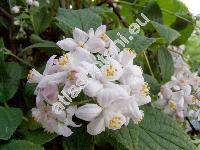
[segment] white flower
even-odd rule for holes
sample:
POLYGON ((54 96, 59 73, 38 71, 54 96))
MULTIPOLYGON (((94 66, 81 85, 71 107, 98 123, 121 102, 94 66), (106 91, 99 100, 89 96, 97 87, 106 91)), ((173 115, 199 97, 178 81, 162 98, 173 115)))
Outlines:
POLYGON ((26 3, 31 6, 33 5, 34 0, 26 0, 26 3))
POLYGON ((88 52, 87 40, 88 42, 89 38, 88 34, 81 30, 77 28, 75 28, 73 32, 73 38, 75 39, 69 38, 67 38, 63 40, 57 42, 57 45, 62 49, 66 51, 70 51, 73 56, 78 60, 81 62, 82 61, 94 62, 95 58, 92 54, 91 55, 89 50, 88 52))
POLYGON ((11 11, 13 11, 11 12, 16 14, 20 12, 20 6, 19 6, 15 5, 17 6, 12 7, 11 11))
MULTIPOLYGON (((78 108, 75 114, 78 118, 91 122, 87 125, 87 130, 89 134, 94 135, 100 134, 101 132, 105 131, 106 127, 113 130, 120 129, 123 125, 127 125, 129 121, 129 117, 130 118, 135 122, 133 123, 139 123, 143 118, 143 113, 139 108, 136 102, 130 98, 126 97, 127 98, 123 98, 115 100, 109 105, 105 107, 95 104, 87 104, 82 106, 78 108)), ((101 104, 105 106, 107 104, 101 104)))
POLYGON ((35 119, 40 123, 41 123, 43 127, 44 127, 46 131, 51 133, 55 132, 59 135, 62 135, 66 137, 70 136, 73 133, 70 128, 67 127, 69 126, 76 127, 80 127, 80 125, 76 125, 72 120, 72 117, 74 114, 76 107, 70 107, 65 111, 67 112, 63 111, 62 113, 58 114, 53 113, 50 106, 43 104, 42 104, 40 108, 33 108, 32 110, 32 114, 35 119))

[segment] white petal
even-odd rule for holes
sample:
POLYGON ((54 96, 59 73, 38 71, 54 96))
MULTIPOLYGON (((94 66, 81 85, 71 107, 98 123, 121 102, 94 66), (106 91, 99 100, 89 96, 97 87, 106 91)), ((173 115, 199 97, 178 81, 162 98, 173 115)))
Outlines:
POLYGON ((46 66, 44 70, 43 75, 45 75, 49 74, 52 68, 52 66, 53 66, 55 61, 56 55, 52 55, 54 56, 51 56, 47 62, 46 66))
POLYGON ((60 41, 59 40, 56 44, 62 49, 66 51, 74 51, 77 46, 78 48, 78 44, 71 38, 68 38, 64 39, 60 41))
POLYGON ((122 67, 120 63, 113 59, 111 59, 105 64, 107 65, 102 66, 101 70, 104 76, 105 80, 109 81, 113 81, 118 80, 121 76, 123 72, 122 67))
POLYGON ((102 25, 100 26, 96 29, 95 36, 101 36, 101 35, 106 33, 106 25, 102 25))
POLYGON ((102 110, 102 108, 95 104, 86 104, 78 108, 75 114, 77 118, 79 118, 86 121, 90 121, 97 117, 101 112, 102 110))
POLYGON ((123 97, 128 97, 128 93, 121 87, 117 84, 111 83, 107 83, 109 84, 105 84, 103 89, 98 92, 97 95, 97 102, 98 102, 100 106, 104 107, 108 107, 112 102, 123 97))
POLYGON ((89 36, 87 35, 88 34, 83 31, 77 28, 75 28, 73 32, 73 37, 74 39, 77 43, 82 44, 86 42, 87 42, 87 41, 89 38, 89 36))
POLYGON ((97 80, 91 78, 89 79, 88 79, 87 83, 84 88, 83 90, 86 95, 90 97, 94 97, 98 94, 96 93, 103 88, 103 85, 97 80))
POLYGON ((139 96, 139 95, 135 97, 132 98, 137 102, 138 106, 142 106, 143 105, 151 102, 151 97, 149 96, 139 96))
POLYGON ((87 132, 92 135, 97 135, 104 131, 105 131, 105 125, 104 118, 101 116, 99 116, 99 117, 92 121, 87 125, 87 132))
POLYGON ((63 135, 64 137, 68 137, 73 133, 70 128, 69 128, 63 124, 61 124, 59 123, 57 127, 56 133, 60 135, 63 135))
POLYGON ((98 40, 100 39, 93 37, 95 38, 90 39, 86 44, 87 45, 87 49, 92 53, 96 53, 100 51, 105 49, 105 42, 101 41, 103 40, 98 40))
POLYGON ((41 80, 43 76, 43 75, 39 73, 39 72, 34 69, 30 70, 30 71, 27 78, 29 83, 39 83, 41 80))

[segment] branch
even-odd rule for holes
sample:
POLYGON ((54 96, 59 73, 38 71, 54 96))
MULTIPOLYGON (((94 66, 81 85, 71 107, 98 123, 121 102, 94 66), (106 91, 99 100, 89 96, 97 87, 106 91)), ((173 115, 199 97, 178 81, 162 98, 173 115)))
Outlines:
POLYGON ((113 11, 117 16, 123 25, 128 28, 129 26, 129 25, 123 18, 120 14, 117 9, 114 5, 113 2, 114 4, 113 0, 107 0, 106 2, 109 6, 110 7, 114 10, 113 11))

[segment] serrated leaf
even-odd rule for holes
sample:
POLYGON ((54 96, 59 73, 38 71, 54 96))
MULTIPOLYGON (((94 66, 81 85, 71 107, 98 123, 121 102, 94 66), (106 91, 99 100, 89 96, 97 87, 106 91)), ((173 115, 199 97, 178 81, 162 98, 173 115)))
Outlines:
POLYGON ((36 131, 29 132, 24 138, 24 140, 29 141, 35 144, 42 145, 50 141, 59 135, 47 133, 45 131, 41 130, 34 130, 36 131))
POLYGON ((0 107, 0 139, 7 140, 10 138, 15 131, 16 129, 20 124, 22 120, 22 111, 20 109, 16 108, 8 108, 0 107))
POLYGON ((151 21, 151 22, 153 26, 160 36, 164 38, 167 42, 169 44, 171 43, 179 37, 180 35, 177 31, 165 25, 163 25, 153 21, 151 21))
POLYGON ((21 68, 18 63, 14 62, 6 62, 8 63, 2 62, 4 60, 0 60, 1 62, 2 70, 1 74, 4 76, 1 75, 0 78, 0 102, 3 102, 8 100, 14 96, 14 95, 17 91, 19 84, 19 83, 21 76, 21 68))
POLYGON ((110 143, 116 149, 124 149, 133 150, 137 150, 138 144, 138 137, 139 133, 138 126, 133 124, 131 121, 127 127, 122 127, 121 129, 113 131, 114 130, 108 130, 104 133, 102 133, 102 139, 103 137, 105 141, 110 143))
POLYGON ((140 123, 139 128, 139 149, 142 150, 153 150, 151 149, 160 150, 195 150, 194 146, 191 142, 189 137, 183 129, 174 121, 165 114, 156 109, 155 109, 150 106, 145 106, 144 109, 144 118, 142 122, 140 123))
POLYGON ((159 66, 161 70, 161 74, 163 78, 164 81, 166 82, 170 80, 172 75, 173 75, 174 71, 174 63, 172 57, 170 53, 167 49, 168 48, 162 47, 161 46, 158 50, 158 58, 159 66))
POLYGON ((154 77, 147 74, 144 74, 144 78, 146 82, 147 82, 150 88, 150 92, 153 94, 157 94, 160 90, 160 85, 156 79, 154 77))
POLYGON ((85 31, 89 30, 91 28, 96 28, 101 25, 101 19, 99 15, 95 13, 96 12, 92 9, 85 9, 75 10, 59 8, 57 14, 58 24, 57 24, 60 29, 64 32, 70 32, 70 34, 75 27, 76 27, 85 31))
POLYGON ((44 150, 44 148, 38 145, 32 143, 28 141, 22 140, 13 140, 7 144, 0 147, 0 150, 44 150))
POLYGON ((117 42, 116 45, 121 51, 124 48, 131 48, 135 50, 138 54, 142 52, 144 50, 145 50, 152 44, 157 40, 153 38, 148 38, 144 36, 140 35, 130 34, 129 30, 127 29, 117 29, 109 31, 108 30, 107 34, 115 43, 115 40, 120 40, 124 43, 124 46, 118 43, 120 42, 117 42), (127 44, 120 39, 120 38, 117 34, 117 33, 125 37, 129 42, 128 44, 127 44), (130 37, 134 38, 131 40, 129 40, 130 37))

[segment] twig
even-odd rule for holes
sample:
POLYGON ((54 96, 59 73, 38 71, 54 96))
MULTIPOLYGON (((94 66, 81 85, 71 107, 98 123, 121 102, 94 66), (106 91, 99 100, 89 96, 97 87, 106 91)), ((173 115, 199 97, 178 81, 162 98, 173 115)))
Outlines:
POLYGON ((148 67, 152 76, 155 78, 154 74, 152 70, 147 56, 144 50, 143 53, 146 60, 148 67))
POLYGON ((113 11, 117 16, 123 25, 128 28, 129 26, 129 25, 123 18, 120 14, 117 9, 114 5, 113 3, 115 2, 112 0, 108 0, 106 1, 109 6, 110 7, 114 10, 113 11))
POLYGON ((13 18, 12 15, 11 15, 1 7, 0 8, 0 13, 1 11, 3 15, 4 13, 4 17, 5 16, 11 20, 12 22, 13 18))
POLYGON ((195 134, 199 132, 194 128, 194 127, 190 121, 188 117, 185 117, 185 118, 188 122, 190 126, 195 134))

